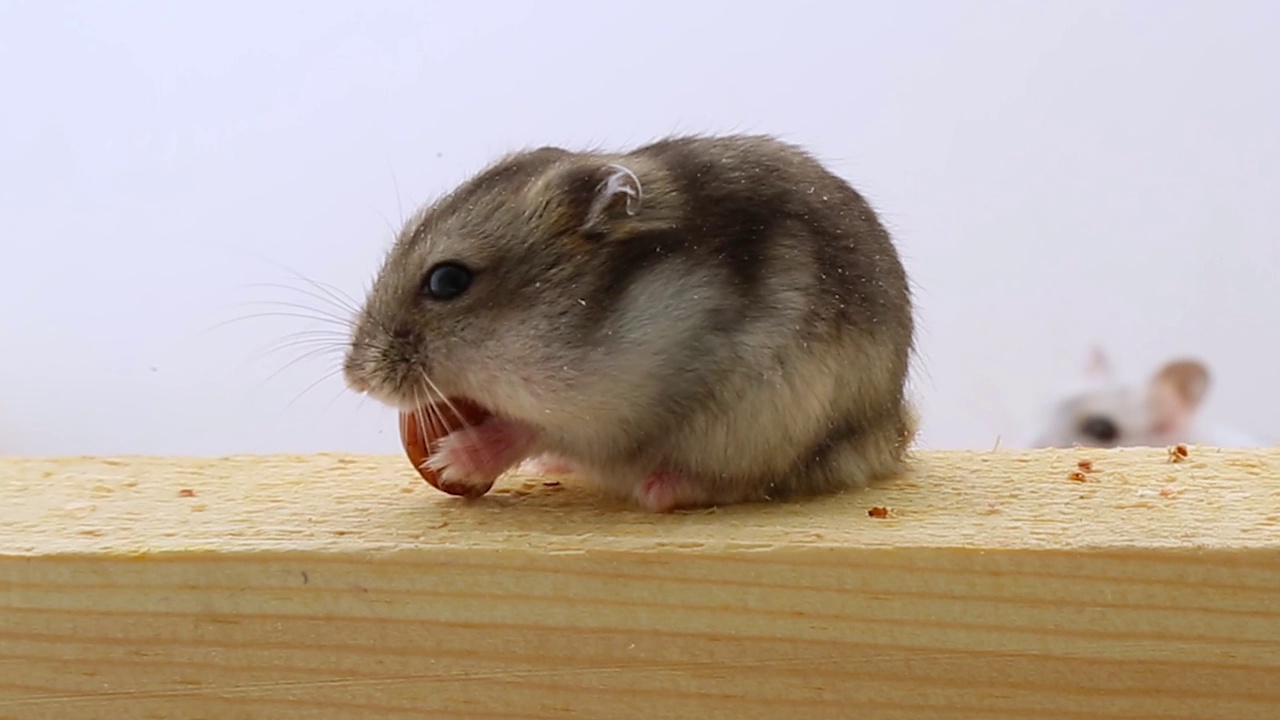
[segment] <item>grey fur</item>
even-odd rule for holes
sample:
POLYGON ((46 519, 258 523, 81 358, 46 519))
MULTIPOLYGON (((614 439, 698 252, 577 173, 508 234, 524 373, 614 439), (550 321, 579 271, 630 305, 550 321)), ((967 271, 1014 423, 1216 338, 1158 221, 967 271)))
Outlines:
POLYGON ((570 459, 609 486, 627 494, 655 470, 677 471, 691 480, 678 505, 693 506, 787 498, 856 486, 901 472, 916 423, 904 390, 915 330, 906 273, 888 233, 862 195, 800 148, 766 136, 672 137, 620 154, 540 149, 504 157, 411 219, 387 256, 354 333, 345 368, 350 385, 405 410, 423 402, 425 374, 444 395, 468 397, 496 414, 537 429, 537 451, 570 459), (424 301, 419 291, 428 268, 449 259, 475 269, 474 285, 464 296, 447 302, 424 301))

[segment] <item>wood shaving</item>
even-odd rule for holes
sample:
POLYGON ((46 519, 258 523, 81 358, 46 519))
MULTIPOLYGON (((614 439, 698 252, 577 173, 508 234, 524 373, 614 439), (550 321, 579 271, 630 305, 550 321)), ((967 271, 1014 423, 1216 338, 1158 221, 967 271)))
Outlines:
POLYGON ((66 512, 74 517, 83 518, 87 516, 96 510, 96 505, 90 503, 79 501, 74 501, 67 504, 65 508, 66 512))

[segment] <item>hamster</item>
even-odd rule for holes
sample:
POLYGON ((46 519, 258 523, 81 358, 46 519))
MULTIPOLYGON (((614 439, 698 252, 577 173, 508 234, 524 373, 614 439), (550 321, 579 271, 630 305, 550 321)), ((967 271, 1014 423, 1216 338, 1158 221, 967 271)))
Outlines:
POLYGON ((1114 381, 1110 363, 1103 352, 1094 349, 1086 375, 1092 387, 1071 394, 1054 407, 1046 427, 1034 443, 1034 447, 1159 447, 1182 443, 1229 447, 1266 445, 1261 440, 1223 428, 1204 426, 1198 418, 1210 384, 1210 374, 1204 362, 1191 358, 1179 358, 1168 361, 1151 376, 1143 388, 1129 387, 1114 381))
POLYGON ((546 147, 520 151, 501 158, 413 216, 394 241, 354 323, 342 370, 349 388, 405 412, 424 412, 429 403, 463 399, 484 409, 484 420, 445 435, 428 462, 452 483, 484 485, 528 459, 571 469, 653 512, 793 498, 864 485, 902 472, 918 421, 904 389, 914 342, 913 304, 906 272, 889 234, 863 196, 801 148, 766 135, 672 136, 619 154, 546 147))

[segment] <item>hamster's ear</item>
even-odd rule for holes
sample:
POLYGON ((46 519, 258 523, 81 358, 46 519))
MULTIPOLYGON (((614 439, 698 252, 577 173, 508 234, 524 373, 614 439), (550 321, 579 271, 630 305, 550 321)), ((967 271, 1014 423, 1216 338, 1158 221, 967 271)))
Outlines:
POLYGON ((1179 359, 1170 362, 1160 369, 1152 379, 1152 383, 1164 385, 1173 390, 1176 397, 1191 409, 1198 408, 1207 392, 1209 381, 1209 374, 1205 364, 1193 359, 1179 359))
POLYGON ((642 184, 636 173, 626 166, 615 163, 585 165, 574 168, 569 172, 565 189, 579 228, 591 234, 600 234, 605 232, 610 224, 622 218, 633 216, 639 212, 643 198, 642 184))
POLYGON ((1209 382, 1209 372, 1204 364, 1194 359, 1177 359, 1169 362, 1154 375, 1148 385, 1148 400, 1154 412, 1154 420, 1156 432, 1167 433, 1178 432, 1187 428, 1206 395, 1209 382))
POLYGON ((1094 346, 1091 350, 1087 361, 1084 368, 1084 375, 1091 380, 1100 381, 1109 381, 1112 376, 1112 367, 1109 358, 1100 346, 1094 346))

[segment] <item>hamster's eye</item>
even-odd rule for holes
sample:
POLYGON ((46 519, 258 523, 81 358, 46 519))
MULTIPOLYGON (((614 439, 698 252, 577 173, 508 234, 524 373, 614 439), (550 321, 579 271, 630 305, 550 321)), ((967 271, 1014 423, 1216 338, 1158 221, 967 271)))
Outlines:
POLYGON ((1085 435, 1100 442, 1107 443, 1115 442, 1119 436, 1119 429, 1114 421, 1104 416, 1090 416, 1081 425, 1081 432, 1085 435))
POLYGON ((472 281, 472 274, 470 270, 459 264, 451 262, 445 262, 433 266, 428 272, 422 285, 421 292, 423 296, 438 300, 451 300, 463 294, 469 287, 472 281))

